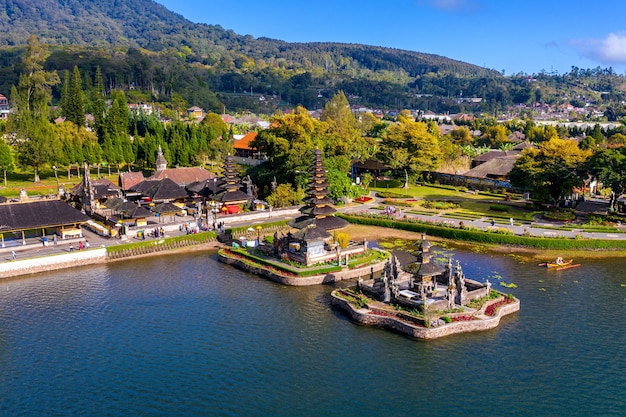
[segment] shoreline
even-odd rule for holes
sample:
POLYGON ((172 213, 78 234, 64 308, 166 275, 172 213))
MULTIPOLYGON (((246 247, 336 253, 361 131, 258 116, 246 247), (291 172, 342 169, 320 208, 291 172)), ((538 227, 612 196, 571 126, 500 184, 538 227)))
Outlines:
POLYGON ((414 339, 423 340, 432 340, 456 334, 490 330, 498 327, 503 317, 518 312, 521 304, 520 300, 515 297, 515 301, 498 308, 495 315, 490 317, 483 314, 489 304, 494 304, 499 300, 494 300, 481 308, 476 320, 448 323, 438 327, 423 327, 397 316, 377 314, 369 305, 358 309, 348 301, 340 297, 335 289, 331 294, 331 305, 345 313, 353 321, 359 324, 393 331, 414 339))
MULTIPOLYGON (((0 263, 0 279, 4 279, 35 274, 48 271, 113 262, 124 260, 144 258, 166 254, 174 254, 182 252, 216 251, 225 245, 215 240, 199 244, 128 255, 113 258, 104 248, 95 248, 80 252, 55 255, 46 255, 38 257, 19 259, 15 261, 8 261, 0 263), (91 252, 101 250, 105 253, 88 260, 78 254, 91 252), (6 265, 16 265, 10 267, 6 265)), ((547 250, 524 247, 510 246, 501 246, 470 243, 427 235, 430 241, 474 251, 483 251, 506 256, 514 256, 521 262, 541 262, 561 256, 562 257, 581 259, 606 259, 626 257, 626 250, 547 250)), ((366 239, 371 242, 389 239, 397 239, 418 241, 423 237, 422 233, 370 225, 349 224, 344 230, 352 239, 359 240, 366 239)))
MULTIPOLYGON (((574 250, 540 249, 528 247, 495 245, 467 242, 443 238, 427 235, 430 242, 441 242, 456 247, 466 249, 472 251, 485 251, 500 254, 506 256, 515 255, 528 262, 537 260, 544 261, 547 259, 554 259, 559 256, 563 257, 581 259, 606 259, 626 257, 626 250, 590 249, 585 250, 581 249, 574 250)), ((351 224, 346 227, 345 231, 351 238, 360 239, 366 239, 369 241, 377 241, 383 239, 393 239, 420 240, 424 234, 400 229, 392 229, 384 227, 368 225, 351 224)))

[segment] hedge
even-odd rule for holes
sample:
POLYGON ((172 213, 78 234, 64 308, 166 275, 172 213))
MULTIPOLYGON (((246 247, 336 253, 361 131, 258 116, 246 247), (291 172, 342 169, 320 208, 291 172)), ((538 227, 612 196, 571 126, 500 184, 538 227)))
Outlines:
POLYGON ((339 266, 335 265, 324 266, 310 269, 301 269, 282 264, 279 262, 274 262, 252 254, 242 249, 229 248, 227 249, 220 249, 219 253, 228 257, 230 253, 231 253, 242 258, 246 261, 264 267, 271 267, 282 272, 301 277, 305 277, 317 275, 327 274, 340 271, 343 269, 339 266))
POLYGON ((477 230, 473 230, 410 220, 395 220, 387 218, 370 216, 369 217, 338 214, 336 215, 352 223, 384 227, 409 231, 419 233, 425 233, 432 236, 462 241, 475 242, 483 244, 502 245, 523 246, 541 249, 573 250, 578 249, 626 249, 626 240, 590 239, 536 237, 494 233, 477 230))
POLYGON ((174 243, 188 241, 186 242, 192 241, 197 244, 207 243, 208 242, 216 239, 217 233, 213 231, 208 232, 203 232, 195 234, 190 234, 164 238, 162 239, 149 239, 117 245, 111 245, 106 247, 107 253, 113 253, 120 252, 131 249, 147 248, 151 248, 158 244, 159 240, 163 240, 163 245, 173 244, 174 243))

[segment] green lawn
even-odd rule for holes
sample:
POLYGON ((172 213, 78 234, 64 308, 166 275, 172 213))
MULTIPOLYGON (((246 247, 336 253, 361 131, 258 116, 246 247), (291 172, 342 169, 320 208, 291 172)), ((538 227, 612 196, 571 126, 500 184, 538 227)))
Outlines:
MULTIPOLYGON (((4 186, 3 178, 0 175, 0 195, 10 198, 19 196, 21 189, 25 189, 29 195, 51 195, 57 193, 57 183, 53 171, 44 169, 40 173, 40 183, 34 183, 34 172, 19 172, 7 173, 7 187, 4 186)), ((65 190, 69 190, 82 181, 82 169, 81 172, 81 178, 77 177, 75 168, 72 171, 71 176, 68 180, 67 169, 62 170, 58 170, 59 185, 63 187, 65 190)), ((100 172, 102 178, 107 178, 116 185, 118 182, 117 172, 112 172, 111 176, 108 175, 108 170, 102 168, 100 172)), ((92 178, 97 178, 97 170, 92 169, 91 174, 92 178)))

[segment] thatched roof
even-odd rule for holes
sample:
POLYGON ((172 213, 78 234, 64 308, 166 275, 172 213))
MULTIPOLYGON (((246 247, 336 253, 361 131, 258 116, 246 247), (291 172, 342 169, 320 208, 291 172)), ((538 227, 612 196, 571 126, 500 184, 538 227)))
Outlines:
POLYGON ((177 213, 181 212, 181 208, 169 202, 165 203, 161 203, 154 206, 151 210, 156 213, 163 214, 168 214, 177 213))
POLYGON ((300 230, 293 234, 294 238, 304 241, 308 241, 323 240, 331 237, 331 234, 326 230, 322 228, 317 227, 317 226, 313 224, 300 230))
POLYGON ((69 224, 79 224, 86 223, 89 219, 89 217, 62 201, 58 200, 46 200, 21 203, 4 204, 0 205, 0 231, 9 231, 51 227, 56 227, 69 224))
POLYGON ((146 197, 150 198, 154 201, 173 200, 187 198, 188 194, 186 190, 170 179, 166 178, 161 180, 146 180, 132 187, 130 191, 135 191, 146 197))
POLYGON ((516 161, 520 154, 519 153, 511 156, 494 158, 487 161, 464 173, 463 175, 467 177, 480 178, 504 178, 511 171, 516 161))

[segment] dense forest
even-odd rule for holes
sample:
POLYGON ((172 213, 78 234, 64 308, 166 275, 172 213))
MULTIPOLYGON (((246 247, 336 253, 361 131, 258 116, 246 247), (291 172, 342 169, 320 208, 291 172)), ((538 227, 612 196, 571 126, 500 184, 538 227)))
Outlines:
MULTIPOLYGON (((4 0, 5 8, 0 14, 0 93, 7 95, 21 71, 20 57, 30 35, 36 34, 41 42, 49 45, 51 54, 44 65, 46 69, 61 72, 77 65, 83 75, 94 74, 96 67, 101 67, 106 92, 119 89, 129 92, 132 100, 161 103, 173 110, 185 106, 196 105, 210 111, 249 111, 270 114, 279 108, 292 108, 298 104, 310 109, 321 108, 326 101, 339 91, 344 91, 352 103, 383 109, 410 108, 436 112, 492 114, 517 104, 533 105, 537 103, 585 105, 590 103, 609 109, 608 118, 621 118, 625 113, 623 106, 625 78, 609 69, 574 69, 568 74, 518 74, 506 76, 499 72, 436 55, 395 49, 353 44, 325 43, 289 43, 278 40, 239 35, 216 25, 195 24, 150 0, 4 0), (479 103, 461 100, 461 96, 482 98, 479 103)), ((60 99, 60 91, 53 90, 53 103, 60 99)), ((89 88, 89 79, 85 78, 85 88, 89 88)))

